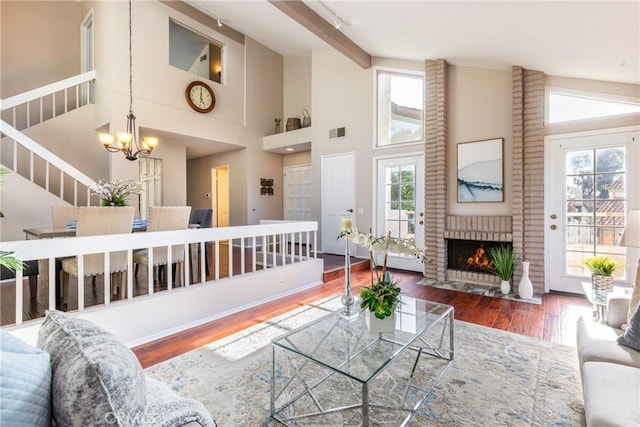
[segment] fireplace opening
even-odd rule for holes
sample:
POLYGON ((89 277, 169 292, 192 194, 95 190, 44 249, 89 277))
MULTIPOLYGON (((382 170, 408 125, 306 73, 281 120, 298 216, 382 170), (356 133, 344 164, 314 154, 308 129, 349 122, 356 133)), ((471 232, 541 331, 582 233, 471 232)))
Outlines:
POLYGON ((489 250, 494 247, 507 246, 512 248, 511 242, 501 242, 485 241, 467 240, 449 239, 448 244, 447 269, 486 273, 493 273, 494 268, 489 256, 489 250))

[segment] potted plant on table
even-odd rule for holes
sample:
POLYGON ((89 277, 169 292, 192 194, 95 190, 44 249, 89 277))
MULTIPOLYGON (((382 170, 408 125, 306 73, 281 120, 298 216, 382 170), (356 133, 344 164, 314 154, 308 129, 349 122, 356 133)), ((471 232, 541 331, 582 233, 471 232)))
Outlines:
POLYGON ((621 264, 605 256, 592 256, 584 260, 583 264, 589 269, 592 274, 592 287, 594 300, 598 304, 602 304, 606 303, 607 293, 611 292, 613 288, 613 275, 617 268, 621 267, 621 264))
POLYGON ((417 248, 415 240, 392 237, 389 232, 384 236, 376 237, 369 233, 363 233, 353 228, 342 231, 339 237, 347 239, 360 246, 368 248, 370 257, 371 284, 360 289, 360 308, 368 311, 367 321, 370 330, 377 332, 393 332, 395 328, 395 312, 401 300, 401 289, 391 277, 387 268, 388 253, 398 254, 415 257, 422 262, 429 262, 421 249, 417 248), (377 255, 383 255, 382 267, 380 271, 377 267, 375 261, 377 255))
POLYGON ((506 295, 510 293, 510 281, 513 275, 516 259, 516 255, 512 248, 507 246, 491 247, 488 252, 493 265, 493 273, 501 279, 500 289, 502 293, 506 295))

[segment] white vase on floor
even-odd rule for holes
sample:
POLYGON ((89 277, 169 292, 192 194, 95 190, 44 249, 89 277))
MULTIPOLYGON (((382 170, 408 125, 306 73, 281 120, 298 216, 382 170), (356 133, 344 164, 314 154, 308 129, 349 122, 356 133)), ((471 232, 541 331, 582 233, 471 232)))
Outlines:
POLYGON ((523 274, 518 286, 518 294, 520 298, 525 299, 531 299, 533 296, 533 287, 529 277, 529 262, 522 262, 523 274))
POLYGON ((505 295, 509 294, 511 289, 510 282, 507 280, 501 280, 500 287, 501 293, 505 295))

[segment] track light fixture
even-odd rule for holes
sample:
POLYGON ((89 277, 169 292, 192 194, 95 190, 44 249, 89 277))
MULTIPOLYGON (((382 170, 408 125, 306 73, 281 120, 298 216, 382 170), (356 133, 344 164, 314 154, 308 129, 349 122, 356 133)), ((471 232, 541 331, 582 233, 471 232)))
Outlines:
POLYGON ((217 25, 218 27, 222 27, 223 25, 221 18, 218 15, 217 20, 217 25))
POLYGON ((332 22, 335 29, 338 29, 345 25, 349 24, 345 21, 339 16, 338 16, 336 12, 322 1, 318 0, 318 3, 321 5, 329 12, 333 15, 332 22))

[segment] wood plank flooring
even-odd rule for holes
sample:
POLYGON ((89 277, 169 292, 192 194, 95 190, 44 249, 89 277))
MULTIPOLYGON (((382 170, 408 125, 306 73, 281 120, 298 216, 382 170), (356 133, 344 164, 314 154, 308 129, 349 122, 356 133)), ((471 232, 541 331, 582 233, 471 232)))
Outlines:
MULTIPOLYGON (((577 319, 580 315, 591 316, 591 306, 584 297, 553 293, 544 295, 540 305, 439 289, 416 284, 423 276, 415 273, 397 271, 392 273, 405 295, 452 305, 455 309, 455 318, 464 321, 572 346, 575 346, 575 327, 577 319)), ((306 304, 328 296, 343 292, 344 282, 343 278, 336 278, 319 287, 301 292, 248 310, 242 311, 226 317, 132 349, 145 368, 164 361, 306 304)), ((353 273, 351 277, 353 293, 357 294, 361 286, 369 283, 371 273, 367 270, 353 273)))

